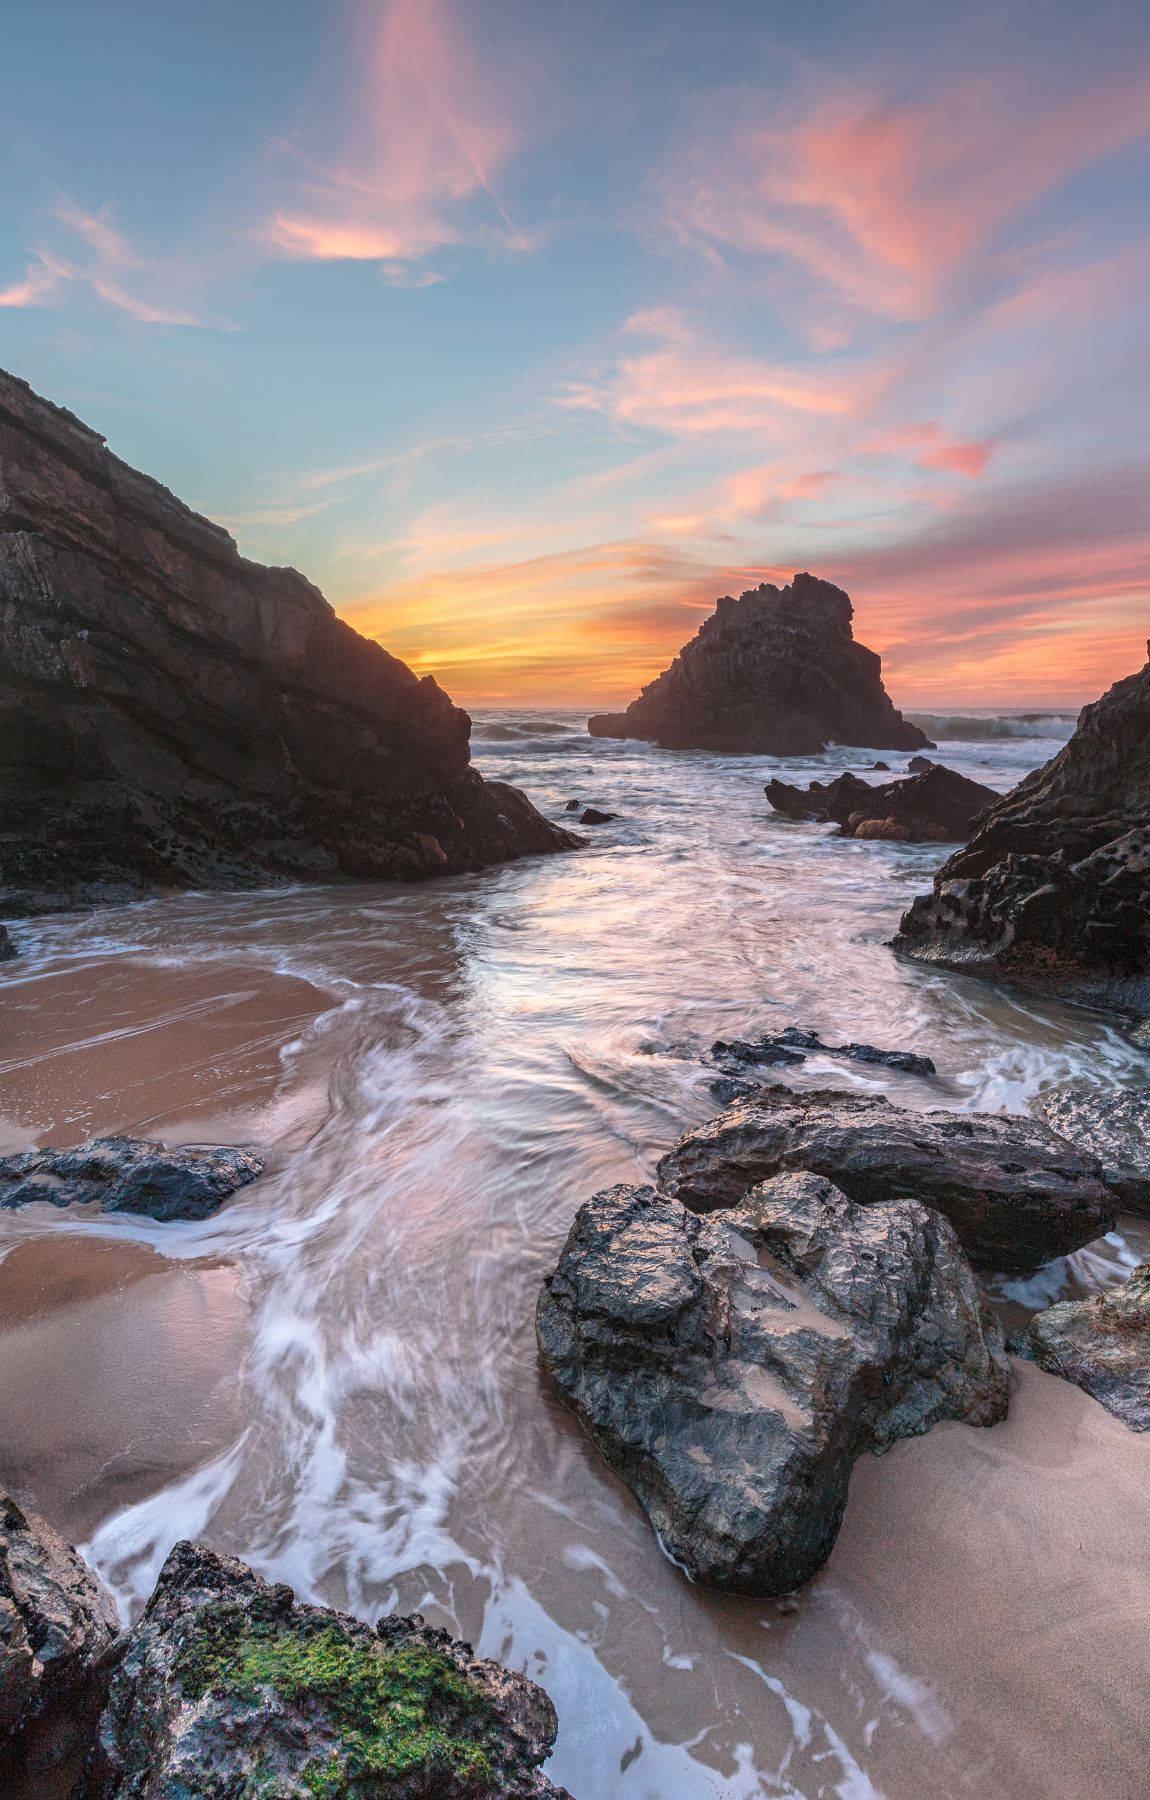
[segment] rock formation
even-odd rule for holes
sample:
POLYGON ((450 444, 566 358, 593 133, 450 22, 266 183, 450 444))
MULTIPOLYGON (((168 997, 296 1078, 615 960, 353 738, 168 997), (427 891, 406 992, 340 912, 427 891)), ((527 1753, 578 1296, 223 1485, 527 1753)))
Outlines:
POLYGON ((72 1547, 38 1517, 22 1509, 8 1496, 0 1493, 0 1733, 7 1734, 20 1727, 49 1704, 85 1685, 119 1630, 114 1600, 72 1547))
POLYGON ((938 1073, 933 1059, 911 1051, 883 1049, 862 1042, 850 1042, 837 1046, 824 1043, 819 1032, 792 1025, 775 1034, 765 1034, 753 1039, 718 1040, 711 1045, 710 1056, 729 1070, 739 1071, 751 1066, 779 1064, 802 1064, 809 1053, 840 1058, 869 1066, 880 1066, 930 1079, 938 1073))
POLYGON ((1042 1090, 1032 1104, 1036 1115, 1075 1146, 1100 1159, 1105 1179, 1124 1211, 1150 1218, 1150 1086, 1129 1087, 1101 1086, 1082 1080, 1075 1080, 1042 1090))
POLYGON ((645 687, 624 713, 592 716, 587 727, 593 736, 645 739, 667 748, 782 755, 820 752, 830 742, 905 750, 932 747, 925 735, 894 708, 882 684, 880 656, 853 640, 851 599, 840 588, 801 572, 783 589, 764 584, 737 599, 726 596, 666 671, 645 687))
POLYGON ((984 1270, 1025 1273, 1104 1234, 1114 1223, 1118 1205, 1105 1183, 1101 1164, 1037 1121, 1012 1115, 905 1110, 880 1097, 835 1090, 799 1092, 777 1085, 759 1089, 685 1135, 658 1163, 659 1187, 699 1213, 738 1205, 753 1184, 785 1171, 809 1170, 828 1178, 860 1205, 911 1197, 948 1218, 973 1265, 984 1270))
POLYGON ((1082 711, 1075 734, 1053 760, 1027 777, 986 815, 970 842, 942 865, 930 895, 919 897, 903 917, 894 947, 915 959, 995 977, 1076 1000, 1125 1009, 1142 1018, 1150 1017, 1150 663, 1082 711))
POLYGON ((839 823, 841 836, 865 838, 879 836, 899 841, 959 841, 967 839, 976 819, 1001 797, 992 789, 942 765, 932 764, 924 771, 900 780, 874 786, 848 771, 829 783, 812 782, 805 790, 773 779, 764 789, 772 808, 792 819, 839 823))
POLYGON ((536 1326, 542 1356, 594 1442, 644 1506, 664 1548, 693 1577, 716 1587, 754 1594, 785 1594, 811 1577, 828 1557, 840 1526, 855 1458, 952 1418, 988 1426, 1007 1413, 1008 1375, 1000 1337, 949 1224, 913 1199, 859 1207, 820 1176, 791 1173, 750 1189, 738 1210, 704 1220, 652 1189, 617 1186, 581 1207, 556 1268, 540 1296, 536 1326))
POLYGON ((237 1189, 255 1180, 264 1171, 263 1157, 239 1148, 182 1147, 170 1149, 158 1143, 124 1137, 98 1139, 71 1150, 34 1150, 0 1158, 0 1210, 38 1202, 59 1206, 97 1204, 101 1211, 143 1214, 159 1220, 208 1218, 237 1189))
POLYGON ((1072 1381, 1136 1431, 1150 1430, 1150 1265, 1142 1264, 1122 1285, 1080 1301, 1059 1303, 1033 1316, 1010 1347, 1048 1371, 1072 1381))
POLYGON ((483 780, 469 765, 469 720, 438 687, 341 622, 316 588, 293 570, 266 568, 241 558, 231 536, 109 453, 101 436, 0 371, 0 913, 8 916, 115 901, 188 886, 242 888, 284 881, 409 878, 470 869, 578 841, 541 817, 517 789, 483 780))
POLYGON ((248 1800, 271 1794, 346 1800, 571 1800, 539 1772, 557 1733, 556 1713, 545 1693, 526 1678, 472 1655, 469 1647, 413 1618, 384 1618, 375 1630, 347 1615, 297 1602, 290 1587, 268 1584, 246 1565, 188 1542, 173 1548, 146 1609, 121 1648, 101 1723, 95 1800, 170 1800, 193 1795, 248 1800))

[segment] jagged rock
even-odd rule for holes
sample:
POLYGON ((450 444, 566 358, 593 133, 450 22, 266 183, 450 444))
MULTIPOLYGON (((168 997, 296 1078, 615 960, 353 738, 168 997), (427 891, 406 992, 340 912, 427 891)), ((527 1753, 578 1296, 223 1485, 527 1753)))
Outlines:
POLYGON ((712 1096, 725 1106, 734 1100, 748 1097, 757 1091, 758 1084, 722 1075, 708 1083, 708 1089, 712 1096))
POLYGON ((588 825, 597 825, 611 822, 618 816, 592 807, 587 807, 580 816, 579 824, 588 825))
POLYGON ((801 572, 783 589, 764 584, 736 599, 726 595, 667 670, 645 687, 624 713, 596 715, 587 722, 591 735, 648 740, 667 748, 784 755, 819 752, 830 742, 896 749, 931 747, 929 739, 894 708, 882 684, 880 657, 853 639, 851 600, 840 588, 801 572))
POLYGON ((130 899, 176 887, 259 887, 279 881, 413 878, 476 868, 532 852, 571 847, 578 840, 541 817, 517 789, 483 780, 469 764, 470 721, 437 686, 340 621, 317 589, 293 570, 266 568, 241 558, 231 536, 112 455, 99 435, 0 371, 0 911, 10 916, 130 899))
POLYGON ((144 1214, 159 1221, 210 1217, 235 1190, 255 1180, 264 1171, 264 1158, 252 1152, 234 1147, 167 1147, 151 1141, 120 1137, 96 1139, 72 1150, 32 1150, 0 1159, 0 1208, 9 1209, 37 1202, 63 1207, 74 1204, 98 1204, 101 1211, 144 1214))
POLYGON ((17 1732, 62 1701, 81 1714, 105 1656, 118 1630, 117 1610, 112 1597, 71 1546, 40 1518, 23 1510, 8 1496, 0 1493, 0 1735, 17 1732))
POLYGON ((1059 1303, 1033 1316, 1022 1333, 1011 1343, 1011 1348, 1049 1372, 1071 1380, 1135 1431, 1150 1430, 1150 1264, 1141 1264, 1126 1282, 1104 1293, 1079 1301, 1059 1303))
POLYGON ((1101 1160, 1105 1179, 1125 1211, 1150 1217, 1150 1085, 1134 1088, 1108 1086, 1100 1087, 1081 1079, 1043 1089, 1033 1102, 1033 1110, 1044 1122, 1074 1145, 1101 1160))
POLYGON ((915 959, 1001 979, 1082 1002, 1125 1008, 1139 1017, 1150 1017, 1150 663, 1083 710, 1073 737, 1050 762, 1027 777, 987 813, 969 843, 946 862, 935 877, 932 894, 917 898, 902 920, 894 948, 915 959))
POLYGON ((806 1062, 806 1051, 840 1057, 863 1064, 886 1067, 931 1079, 938 1072, 932 1058, 908 1051, 880 1049, 868 1044, 852 1042, 837 1046, 825 1044, 817 1031, 788 1025, 781 1033, 763 1035, 753 1040, 719 1040, 712 1044, 710 1054, 718 1061, 737 1068, 749 1065, 792 1064, 806 1062))
POLYGON ((805 789, 773 779, 764 789, 772 808, 794 819, 839 823, 841 835, 862 838, 887 838, 899 841, 945 841, 967 837, 975 820, 1000 798, 994 790, 941 765, 928 763, 924 771, 886 784, 872 786, 848 771, 828 783, 813 782, 805 789))
POLYGON ((920 774, 939 766, 931 759, 921 755, 915 755, 909 759, 907 767, 910 775, 920 774))
POLYGON ((558 1722, 548 1697, 525 1677, 473 1656, 469 1647, 413 1618, 385 1618, 375 1630, 345 1614, 296 1602, 290 1587, 270 1585, 244 1564, 187 1542, 176 1545, 115 1669, 101 1723, 97 1800, 254 1800, 270 1793, 283 1800, 480 1800, 571 1800, 539 1772, 554 1740, 558 1722))
POLYGON ((756 1594, 785 1594, 813 1575, 829 1555, 841 1523, 853 1461, 949 1418, 991 1425, 1007 1412, 1008 1374, 1000 1337, 948 1222, 912 1199, 861 1207, 817 1175, 791 1174, 754 1187, 737 1210, 705 1221, 651 1189, 618 1185, 582 1206, 537 1308, 537 1334, 543 1358, 595 1444, 643 1505, 664 1548, 694 1578, 720 1588, 756 1594))
POLYGON ((858 1204, 874 1204, 911 1196, 947 1216, 975 1267, 1003 1272, 1028 1272, 1097 1238, 1113 1226, 1117 1209, 1097 1158, 1078 1150, 1038 1121, 1013 1115, 912 1111, 892 1105, 886 1098, 828 1089, 801 1093, 776 1084, 762 1088, 685 1135, 658 1163, 658 1185, 700 1213, 737 1205, 752 1185, 782 1172, 805 1168, 831 1179, 858 1204))

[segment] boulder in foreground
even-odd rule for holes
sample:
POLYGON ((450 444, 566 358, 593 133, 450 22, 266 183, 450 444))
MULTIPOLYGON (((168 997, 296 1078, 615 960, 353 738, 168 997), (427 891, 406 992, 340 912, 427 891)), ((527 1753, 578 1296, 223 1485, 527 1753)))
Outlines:
POLYGON ((1083 1300, 1059 1303, 1033 1316, 1011 1347, 1046 1370, 1074 1382, 1135 1431, 1150 1430, 1150 1265, 1142 1264, 1122 1285, 1083 1300))
POLYGON ((558 1724, 549 1698, 527 1678, 472 1656, 469 1647, 413 1618, 384 1619, 375 1630, 343 1613, 298 1603, 289 1587, 270 1585, 245 1565, 187 1542, 176 1545, 115 1669, 101 1723, 99 1800, 181 1800, 194 1795, 239 1800, 444 1800, 564 1800, 538 1768, 550 1752, 558 1724))
POLYGON ((736 599, 727 595, 671 664, 621 713, 592 716, 587 725, 592 736, 648 740, 666 748, 777 755, 816 753, 831 743, 911 750, 932 746, 922 731, 896 711, 882 683, 880 656, 853 640, 851 600, 843 590, 804 572, 782 589, 766 583, 736 599))
POLYGON ((1150 663, 1082 711, 1075 734, 1057 755, 992 807, 967 845, 950 857, 935 876, 932 894, 918 897, 903 917, 893 946, 911 958, 996 978, 1077 1001, 1123 1009, 1150 1019, 1150 663))
MULTIPOLYGON (((73 1548, 39 1518, 21 1508, 9 1496, 0 1494, 0 1738, 22 1730, 54 1708, 62 1708, 76 1720, 82 1720, 90 1704, 92 1686, 119 1627, 114 1599, 73 1548)), ((76 1746, 57 1735, 47 1752, 52 1761, 76 1746)), ((0 1743, 0 1762, 6 1756, 0 1743)))
POLYGON ((257 1179, 265 1167, 262 1156, 234 1147, 167 1147, 151 1141, 109 1136, 70 1150, 32 1150, 0 1159, 0 1208, 10 1209, 37 1202, 63 1207, 74 1204, 98 1204, 101 1211, 143 1214, 160 1221, 207 1218, 237 1189, 257 1179))
POLYGON ((803 1169, 825 1176, 861 1205, 912 1197, 948 1217, 973 1264, 984 1271, 1027 1272, 1104 1234, 1115 1222, 1117 1207, 1097 1158, 1075 1148, 1040 1122, 1014 1115, 908 1110, 881 1097, 836 1090, 796 1091, 777 1085, 760 1088, 685 1135, 658 1165, 659 1187, 699 1213, 738 1205, 752 1185, 779 1173, 803 1169))
POLYGON ((785 1594, 812 1577, 829 1555, 840 1527, 854 1460, 950 1418, 988 1426, 1006 1416, 1009 1378, 1000 1336, 949 1224, 913 1199, 859 1207, 821 1176, 790 1173, 751 1189, 735 1211, 703 1220, 653 1189, 617 1186, 582 1206, 536 1312, 541 1355, 593 1441, 643 1505, 664 1548, 692 1577, 718 1588, 753 1594, 785 1594))
POLYGON ((874 786, 848 771, 829 783, 812 782, 805 790, 773 779, 764 789, 772 808, 793 819, 839 823, 841 836, 862 838, 880 836, 903 841, 962 841, 968 837, 975 820, 1001 797, 992 789, 942 765, 932 764, 923 772, 889 783, 874 786))
POLYGON ((469 761, 470 720, 438 687, 341 621, 316 588, 294 570, 268 568, 242 558, 228 533, 113 456, 98 434, 0 371, 0 796, 5 821, 0 856, 0 914, 10 916, 124 901, 175 888, 254 888, 279 882, 408 879, 474 869, 530 853, 573 847, 576 838, 544 819, 517 789, 483 780, 469 761))

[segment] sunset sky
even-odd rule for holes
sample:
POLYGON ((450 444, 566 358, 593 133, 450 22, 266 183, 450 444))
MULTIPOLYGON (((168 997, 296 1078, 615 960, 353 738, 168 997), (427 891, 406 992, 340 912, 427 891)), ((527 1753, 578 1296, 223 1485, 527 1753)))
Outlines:
POLYGON ((880 651, 898 704, 1080 702, 1141 663, 1150 626, 1150 9, 1141 4, 869 4, 732 0, 376 0, 198 0, 195 6, 69 0, 11 11, 5 26, 4 182, 0 188, 0 362, 105 433, 113 449, 228 526, 247 555, 304 569, 345 616, 465 702, 624 702, 690 636, 718 596, 807 567, 851 591, 858 637, 880 651))

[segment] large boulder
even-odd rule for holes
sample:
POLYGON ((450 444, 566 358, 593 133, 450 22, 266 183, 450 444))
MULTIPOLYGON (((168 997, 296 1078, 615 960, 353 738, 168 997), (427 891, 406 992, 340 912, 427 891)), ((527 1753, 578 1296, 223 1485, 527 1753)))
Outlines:
POLYGON ((752 1186, 773 1175, 802 1168, 826 1176, 859 1204, 872 1204, 912 1197, 946 1215, 974 1266, 990 1271, 1027 1272, 1104 1234, 1114 1223, 1118 1206, 1096 1157, 1079 1150, 1038 1121, 1014 1115, 907 1110, 876 1096, 836 1090, 795 1091, 777 1084, 761 1088, 688 1133, 658 1162, 659 1187, 699 1213, 737 1206, 752 1186))
POLYGON ((1033 1316, 1011 1347, 1046 1370, 1072 1381, 1135 1431, 1150 1430, 1150 1265, 1142 1264, 1122 1285, 1080 1301, 1059 1303, 1033 1316))
POLYGON ((1051 761, 1027 777, 983 818, 970 842, 941 866, 930 894, 918 897, 902 918, 894 947, 916 960, 959 968, 1081 1001, 1127 1009, 1139 1017, 1150 1017, 1150 663, 1082 711, 1075 734, 1051 761))
POLYGON ((838 823, 841 835, 861 838, 881 836, 908 841, 959 841, 967 839, 976 819, 1000 798, 992 789, 942 765, 930 764, 924 772, 874 786, 848 771, 829 783, 812 782, 805 790, 774 779, 764 789, 771 806, 789 818, 838 823))
POLYGON ((375 1630, 345 1614, 296 1602, 290 1587, 269 1584, 244 1564, 187 1542, 176 1545, 113 1673, 100 1731, 100 1768, 94 1784, 98 1800, 260 1800, 272 1794, 283 1800, 511 1800, 564 1800, 540 1770, 557 1732, 556 1714, 546 1694, 525 1677, 473 1656, 468 1646, 424 1626, 419 1617, 384 1619, 375 1630))
POLYGON ((752 1188, 735 1211, 704 1220, 652 1189, 618 1185, 583 1205, 537 1307, 537 1335, 544 1360, 597 1447, 642 1503, 664 1549, 694 1578, 719 1588, 754 1594, 785 1594, 810 1578, 828 1557, 840 1527, 854 1460, 950 1418, 988 1426, 1006 1415, 1009 1382, 1002 1341, 952 1230, 941 1216, 910 1199, 860 1207, 818 1175, 789 1174, 752 1188))
POLYGON ((265 1166, 262 1156, 241 1148, 192 1146, 169 1148, 155 1142, 124 1137, 109 1137, 91 1141, 75 1149, 28 1151, 0 1158, 0 1208, 11 1209, 37 1201, 58 1206, 97 1204, 102 1211, 143 1214, 158 1220, 201 1219, 211 1215, 234 1191, 258 1178, 265 1166))
POLYGON ((1044 1122, 1077 1147, 1098 1158, 1103 1167, 1104 1177, 1124 1210, 1150 1218, 1150 1086, 1125 1087, 1101 1086, 1078 1079, 1043 1089, 1033 1101, 1033 1110, 1044 1122))
MULTIPOLYGON (((118 1629, 117 1609, 111 1596, 73 1548, 41 1519, 19 1507, 9 1496, 0 1493, 0 1736, 27 1729, 30 1723, 61 1703, 76 1713, 82 1712, 118 1629)), ((0 1762, 6 1754, 0 1743, 0 1762)))
POLYGON ((895 709, 882 683, 880 656, 853 640, 851 601, 844 591, 809 574, 799 572, 785 588, 764 584, 736 599, 726 595, 667 670, 646 686, 624 713, 596 715, 587 722, 591 735, 648 740, 668 748, 787 755, 819 752, 830 742, 893 749, 930 748, 930 741, 895 709))
POLYGON ((469 764, 470 721, 437 686, 340 621, 318 590, 298 573, 245 561, 229 534, 109 453, 101 436, 0 371, 0 913, 9 916, 128 899, 170 888, 263 886, 280 881, 414 878, 467 870, 526 854, 572 846, 578 840, 541 817, 517 789, 484 781, 469 764))

